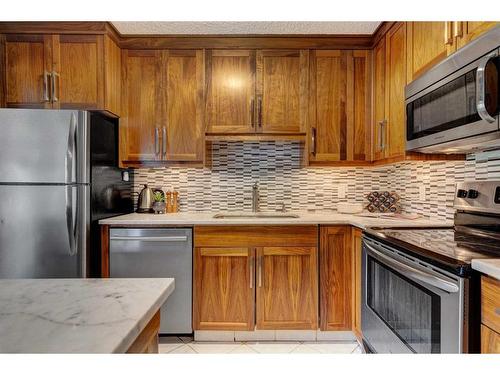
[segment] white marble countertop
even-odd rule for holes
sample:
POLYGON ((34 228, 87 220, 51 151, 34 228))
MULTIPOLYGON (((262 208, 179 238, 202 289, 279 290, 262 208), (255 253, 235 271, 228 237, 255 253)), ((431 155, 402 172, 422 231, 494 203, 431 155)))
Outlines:
POLYGON ((167 299, 174 289, 174 278, 149 278, 147 279, 34 279, 0 280, 0 353, 119 353, 127 350, 154 315, 167 299))
POLYGON ((472 268, 485 274, 500 280, 500 259, 472 259, 472 268))
MULTIPOLYGON (((164 214, 144 214, 134 213, 101 220, 98 222, 101 224, 116 225, 183 225, 187 226, 196 225, 308 225, 328 224, 333 225, 352 225, 364 229, 368 227, 449 227, 453 226, 453 221, 421 219, 383 218, 366 217, 349 214, 341 214, 334 212, 326 212, 286 212, 289 214, 298 214, 299 218, 214 218, 214 212, 188 212, 164 214)), ((238 212, 232 212, 229 214, 234 214, 238 212)))

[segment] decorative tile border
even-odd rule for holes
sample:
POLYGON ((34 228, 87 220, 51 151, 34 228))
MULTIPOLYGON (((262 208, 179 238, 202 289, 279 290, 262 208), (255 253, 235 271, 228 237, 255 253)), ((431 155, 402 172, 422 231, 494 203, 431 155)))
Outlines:
POLYGON ((300 166, 301 144, 296 142, 217 142, 213 144, 213 154, 212 169, 170 167, 151 169, 138 169, 134 171, 134 192, 138 193, 144 183, 167 190, 176 189, 180 194, 180 211, 228 211, 251 210, 251 186, 258 181, 260 196, 260 209, 264 211, 277 210, 283 202, 288 210, 335 210, 338 202, 365 202, 365 195, 374 190, 388 190, 397 192, 401 197, 403 212, 417 213, 429 218, 452 218, 455 183, 467 179, 500 179, 500 151, 486 152, 469 156, 466 161, 403 162, 392 165, 377 167, 324 167, 304 168, 300 166), (345 188, 345 197, 339 197, 339 187, 345 188), (425 199, 421 196, 420 188, 425 185, 425 199))

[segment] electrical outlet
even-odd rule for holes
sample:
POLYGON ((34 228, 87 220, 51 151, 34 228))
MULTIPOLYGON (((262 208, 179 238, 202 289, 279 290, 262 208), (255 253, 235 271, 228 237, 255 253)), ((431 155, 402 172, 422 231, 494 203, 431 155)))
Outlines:
POLYGON ((345 198, 346 194, 346 185, 342 184, 339 184, 338 187, 338 198, 343 199, 341 198, 345 198))
POLYGON ((419 188, 419 200, 421 201, 425 201, 426 199, 426 186, 424 185, 420 185, 419 188))

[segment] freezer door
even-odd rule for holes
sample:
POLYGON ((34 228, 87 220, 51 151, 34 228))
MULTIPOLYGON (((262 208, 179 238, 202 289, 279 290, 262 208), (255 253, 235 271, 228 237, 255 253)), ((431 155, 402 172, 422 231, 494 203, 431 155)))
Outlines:
POLYGON ((0 183, 89 183, 88 157, 89 153, 88 146, 88 113, 83 111, 65 110, 9 109, 0 109, 0 183))
POLYGON ((71 278, 85 276, 89 221, 88 216, 89 185, 45 185, 39 186, 17 185, 0 185, 0 195, 2 202, 0 206, 0 278, 71 278))

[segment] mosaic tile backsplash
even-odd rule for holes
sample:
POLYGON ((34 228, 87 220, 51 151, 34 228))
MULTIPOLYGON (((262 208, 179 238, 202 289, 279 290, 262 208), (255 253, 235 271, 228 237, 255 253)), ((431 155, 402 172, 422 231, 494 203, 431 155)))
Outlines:
POLYGON ((365 195, 374 190, 396 191, 401 197, 401 205, 404 212, 417 213, 429 218, 453 218, 454 183, 467 179, 500 179, 500 151, 486 152, 468 156, 467 161, 402 162, 397 164, 379 167, 328 167, 304 168, 300 166, 301 144, 296 142, 270 142, 219 142, 213 144, 213 154, 212 169, 175 167, 148 169, 138 169, 134 171, 134 191, 137 195, 144 183, 167 190, 176 189, 180 194, 180 211, 230 211, 251 210, 251 199, 252 185, 258 181, 260 196, 260 210, 265 211, 277 210, 283 202, 288 210, 335 210, 338 202, 365 202, 365 195))

